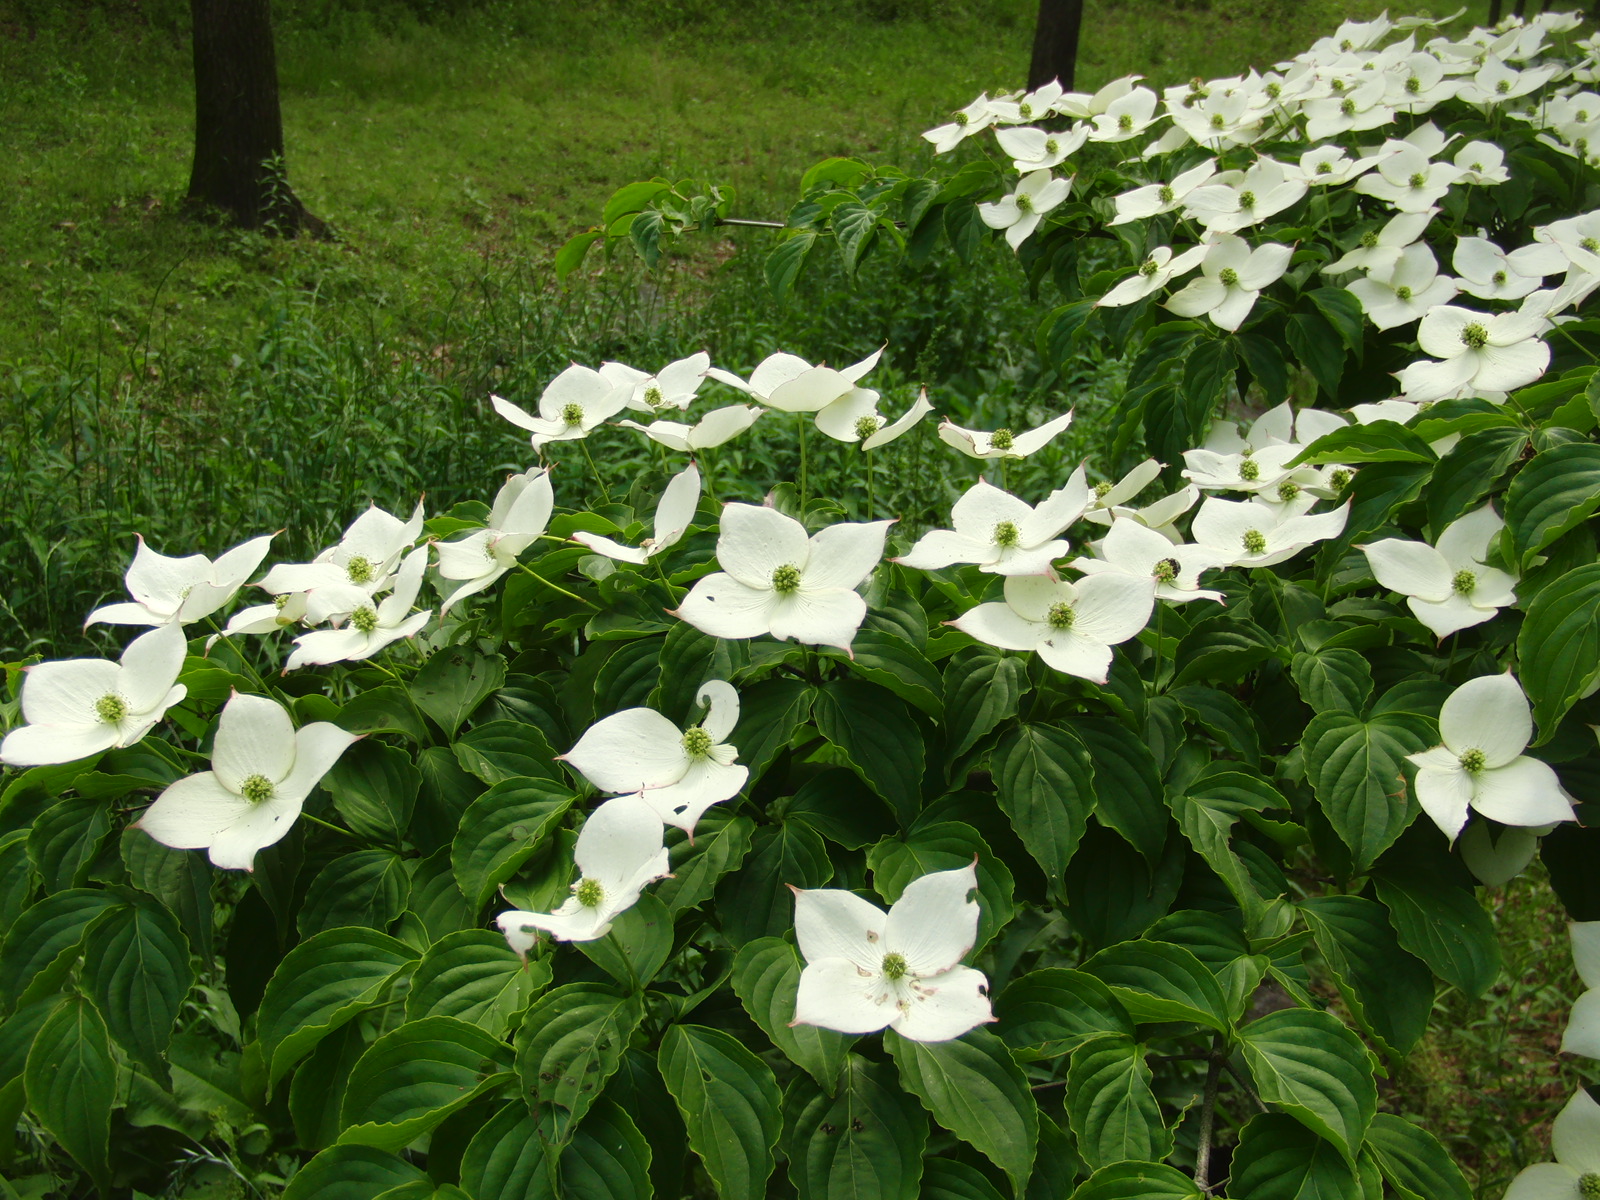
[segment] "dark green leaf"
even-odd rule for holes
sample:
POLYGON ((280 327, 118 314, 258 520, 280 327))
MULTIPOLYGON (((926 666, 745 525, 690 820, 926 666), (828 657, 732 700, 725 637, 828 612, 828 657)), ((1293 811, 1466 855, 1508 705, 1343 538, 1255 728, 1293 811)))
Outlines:
POLYGON ((418 1169, 395 1155, 364 1145, 337 1145, 324 1150, 298 1171, 282 1193, 282 1200, 373 1200, 392 1188, 424 1181, 428 1178, 418 1169))
POLYGON ((1048 968, 1031 972, 1012 981, 995 1001, 998 1034, 1022 1061, 1050 1058, 1069 1053, 1085 1042, 1113 1034, 1132 1036, 1136 1027, 1125 1009, 1101 980, 1083 971, 1060 968, 1048 968))
POLYGON ((404 910, 409 892, 409 876, 402 858, 390 850, 365 850, 345 855, 330 862, 311 882, 298 918, 300 935, 308 937, 322 931, 347 926, 363 926, 381 931, 386 930, 404 910))
POLYGON ((798 1078, 785 1095, 785 1142, 789 1176, 802 1200, 916 1200, 922 1171, 922 1152, 928 1136, 926 1115, 902 1089, 888 1066, 852 1055, 833 1095, 806 1078, 798 1078))
POLYGON ((1255 1116, 1243 1130, 1230 1167, 1229 1192, 1254 1200, 1363 1200, 1364 1196, 1353 1165, 1336 1146, 1286 1114, 1266 1113, 1255 1116))
POLYGON ((623 986, 641 989, 654 979, 672 952, 674 936, 672 917, 660 899, 651 893, 644 893, 634 905, 616 917, 607 937, 574 944, 576 948, 623 986))
POLYGON ((459 886, 474 910, 481 909, 508 878, 542 846, 575 800, 574 794, 563 786, 540 779, 511 779, 490 788, 468 808, 452 846, 451 857, 459 886))
POLYGON ((1384 1178, 1403 1200, 1470 1200, 1473 1194, 1460 1168, 1433 1134, 1393 1114, 1380 1113, 1374 1119, 1368 1131, 1366 1145, 1375 1158, 1384 1178))
POLYGON ((332 796, 335 806, 353 830, 367 839, 396 847, 402 842, 411 819, 422 779, 421 774, 407 753, 368 737, 349 747, 323 778, 322 783, 332 796))
POLYGON ((1419 875, 1387 873, 1375 877, 1378 899, 1388 908, 1400 945, 1427 963, 1436 974, 1474 999, 1484 994, 1499 975, 1502 957, 1493 924, 1472 891, 1419 875))
POLYGON ((560 1189, 563 1200, 648 1200, 652 1193, 650 1174, 652 1159, 651 1147, 627 1112, 611 1099, 602 1098, 580 1125, 572 1141, 560 1157, 560 1189))
POLYGON ((1102 951, 1083 964, 1083 969, 1103 981, 1136 1022, 1192 1021, 1226 1033, 1230 1027, 1228 1004, 1213 975, 1191 952, 1176 945, 1150 940, 1127 941, 1102 951))
POLYGON ((1359 897, 1331 895, 1304 900, 1299 904, 1344 999, 1359 1022, 1394 1057, 1408 1053, 1425 1033, 1434 998, 1432 975, 1425 964, 1401 947, 1386 911, 1379 903, 1359 897))
POLYGON ((866 783, 879 793, 904 822, 920 807, 925 738, 903 700, 887 690, 858 680, 832 680, 816 694, 815 718, 819 732, 844 753, 866 783))
POLYGON ((811 686, 798 680, 774 678, 762 681, 741 690, 739 722, 729 740, 740 752, 740 761, 749 767, 751 784, 756 782, 777 755, 790 741, 799 725, 809 719, 816 692, 811 686))
POLYGON ((534 725, 516 721, 499 720, 477 726, 452 744, 452 750, 464 770, 491 785, 521 778, 538 778, 564 784, 564 778, 554 761, 554 754, 542 729, 534 725))
POLYGON ((1095 814, 1100 823, 1116 831, 1152 864, 1159 858, 1166 840, 1169 817, 1158 767, 1148 745, 1141 739, 1130 735, 1126 727, 1104 718, 1075 718, 1071 729, 1082 740, 1094 764, 1095 814))
POLYGON ((1408 789, 1402 767, 1406 756, 1423 751, 1432 744, 1432 722, 1411 713, 1380 714, 1365 722, 1349 712, 1332 710, 1319 713, 1307 726, 1301 741, 1307 776, 1331 825, 1352 853, 1354 872, 1363 873, 1394 842, 1420 811, 1408 789))
POLYGON ((109 834, 111 826, 109 809, 104 801, 80 796, 60 799, 36 818, 27 837, 28 855, 48 894, 61 892, 85 882, 88 870, 109 834))
POLYGON ((866 861, 873 874, 873 888, 886 903, 894 903, 909 883, 928 873, 965 868, 977 860, 978 896, 980 914, 975 951, 980 949, 1010 921, 1015 911, 1013 902, 1014 882, 1009 870, 972 827, 960 822, 940 822, 915 828, 905 840, 885 840, 870 848, 866 861))
POLYGON ((695 842, 691 845, 686 839, 673 847, 671 875, 656 885, 655 894, 673 916, 697 906, 711 897, 718 882, 741 864, 750 850, 754 824, 747 816, 735 815, 718 824, 702 818, 695 842))
POLYGON ((524 961, 507 946, 504 936, 487 930, 472 929, 450 934, 428 948, 419 961, 404 1002, 407 1021, 435 1015, 450 1016, 476 1024, 494 1036, 503 1037, 515 1019, 550 981, 551 973, 547 960, 524 961))
POLYGON ((1084 832, 1094 801, 1092 760, 1082 742, 1070 732, 1055 727, 1023 725, 1006 736, 990 758, 998 800, 1019 837, 1044 872, 1052 891, 1059 895, 1066 870, 1084 832))
POLYGON ((556 1182, 546 1160, 545 1140, 549 1134, 522 1103, 514 1101, 499 1110, 474 1136, 461 1157, 460 1183, 477 1200, 558 1200, 556 1182))
POLYGON ((594 1102, 606 1081, 616 1070, 632 1034, 644 1017, 644 1004, 638 995, 621 993, 603 984, 570 984, 545 993, 529 1008, 516 1037, 516 1066, 521 1077, 523 1098, 552 1122, 552 1140, 563 1144, 594 1102))
POLYGON ((108 909, 121 906, 124 902, 114 894, 97 889, 77 889, 53 894, 24 910, 8 930, 0 947, 0 1013, 23 1002, 55 992, 75 958, 85 931, 91 921, 108 909))
POLYGON ((94 953, 86 957, 82 981, 117 1042, 148 1067, 158 1080, 165 1075, 164 1058, 182 1002, 195 978, 189 962, 189 946, 178 923, 169 911, 156 902, 142 898, 138 903, 109 912, 94 924, 94 953))
POLYGON ((814 230, 802 230, 791 235, 778 243, 769 254, 765 264, 765 278, 774 298, 780 305, 786 301, 817 237, 814 230))
POLYGON ((1519 471, 1507 491, 1505 501, 1506 532, 1512 539, 1524 571, 1540 551, 1600 509, 1600 445, 1584 441, 1559 445, 1538 454, 1519 471))
MULTIPOLYGON (((176 915, 195 952, 206 962, 212 957, 213 911, 210 893, 213 871, 204 854, 168 848, 139 830, 129 828, 122 834, 121 853, 131 884, 158 900, 176 915)), ((0 926, 9 925, 11 919, 0 905, 0 926)), ((4 852, 0 846, 0 881, 5 879, 4 852)))
POLYGON ((1600 677, 1600 562, 1575 569, 1541 590, 1530 603, 1517 642, 1521 682, 1533 706, 1533 715, 1539 730, 1539 744, 1549 740, 1571 705, 1600 677))
POLYGON ((572 272, 580 266, 590 247, 604 236, 603 230, 590 230, 574 236, 564 243, 555 256, 554 265, 558 284, 563 285, 572 272))
POLYGON ((790 820, 757 828, 751 840, 751 849, 741 869, 725 878, 716 889, 716 904, 725 934, 736 946, 763 937, 779 935, 793 927, 794 902, 789 887, 808 888, 821 886, 833 876, 833 866, 827 846, 813 829, 801 821, 790 820))
POLYGON ((1015 716, 1026 681, 1026 663, 1021 657, 999 653, 985 647, 963 649, 948 660, 943 677, 943 700, 949 734, 945 758, 957 759, 1002 722, 1015 716))
POLYGON ((691 1148, 699 1155, 722 1200, 739 1200, 762 1195, 774 1165, 773 1151, 781 1131, 780 1095, 770 1068, 726 1032, 693 1025, 674 1025, 663 1036, 659 1058, 662 1076, 687 1125, 691 1148))
POLYGON ((792 1025, 802 963, 795 946, 779 937, 766 937, 745 944, 736 955, 731 983, 746 1011, 785 1056, 812 1075, 821 1086, 831 1092, 835 1088, 853 1038, 809 1024, 792 1025))
POLYGON ((1365 657, 1352 649, 1321 649, 1315 653, 1296 653, 1291 664, 1291 674, 1302 699, 1316 712, 1340 711, 1360 715, 1373 691, 1372 669, 1365 657))
POLYGON ((1332 1014, 1297 1007, 1272 1013, 1240 1028, 1240 1047, 1262 1100, 1277 1106, 1322 1137, 1329 1139, 1352 1164, 1376 1109, 1377 1097, 1370 1055, 1361 1041, 1332 1014))
POLYGON ((869 682, 888 689, 935 720, 939 719, 943 711, 941 678, 938 672, 917 647, 902 637, 882 630, 868 628, 859 631, 852 643, 851 656, 844 659, 849 670, 869 682))
POLYGON ((117 1070, 104 1022, 88 999, 69 995, 57 1006, 36 1033, 23 1076, 29 1109, 69 1155, 94 1179, 103 1196, 109 1192, 111 1181, 109 1146, 111 1109, 116 1097, 117 1070))
POLYGON ((437 650, 411 680, 409 689, 419 708, 439 725, 447 735, 453 736, 476 708, 504 683, 506 675, 506 662, 501 656, 483 654, 464 646, 456 645, 437 650))
POLYGON ((1364 424, 1352 423, 1323 435, 1308 446, 1293 460, 1294 464, 1317 465, 1330 463, 1351 464, 1390 462, 1434 463, 1437 458, 1428 443, 1404 426, 1388 419, 1364 424))
POLYGON ((1434 470, 1427 494, 1428 523, 1436 537, 1449 524, 1480 504, 1521 455, 1528 443, 1527 433, 1518 425, 1495 426, 1468 433, 1444 456, 1434 470))
POLYGON ((1172 1135, 1162 1121, 1160 1109, 1150 1085, 1152 1074, 1145 1062, 1143 1048, 1127 1035, 1111 1035, 1090 1040, 1072 1051, 1068 1080, 1067 1109, 1081 1155, 1092 1169, 1127 1159, 1152 1160, 1164 1159, 1172 1150, 1172 1135))

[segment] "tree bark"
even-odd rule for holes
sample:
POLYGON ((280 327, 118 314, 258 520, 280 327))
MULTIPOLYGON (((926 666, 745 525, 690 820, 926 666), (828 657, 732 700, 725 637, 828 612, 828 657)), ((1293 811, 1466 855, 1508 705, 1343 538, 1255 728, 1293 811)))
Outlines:
POLYGON ((1057 79, 1063 88, 1070 90, 1074 87, 1075 65, 1084 0, 1040 0, 1027 88, 1031 91, 1057 79))
POLYGON ((288 184, 269 0, 190 0, 195 76, 195 147, 187 202, 198 210, 220 214, 239 226, 291 236, 303 230, 319 235, 327 233, 325 224, 307 211, 288 184))

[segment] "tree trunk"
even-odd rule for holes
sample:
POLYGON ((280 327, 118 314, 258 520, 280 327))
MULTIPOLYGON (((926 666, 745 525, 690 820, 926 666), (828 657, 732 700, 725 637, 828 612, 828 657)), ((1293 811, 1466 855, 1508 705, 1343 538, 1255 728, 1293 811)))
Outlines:
POLYGON ((1027 88, 1032 91, 1056 79, 1064 89, 1071 90, 1074 85, 1075 65, 1084 0, 1040 0, 1027 88))
POLYGON ((325 224, 306 210, 288 185, 269 0, 191 0, 195 82, 195 148, 187 202, 198 209, 220 213, 239 226, 291 236, 303 230, 319 235, 327 233, 325 224))

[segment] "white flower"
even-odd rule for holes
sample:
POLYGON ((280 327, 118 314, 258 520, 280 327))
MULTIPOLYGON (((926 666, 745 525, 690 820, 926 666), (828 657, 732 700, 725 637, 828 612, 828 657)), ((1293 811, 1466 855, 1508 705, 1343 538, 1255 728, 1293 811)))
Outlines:
POLYGON ((1266 493, 1288 478, 1303 486, 1317 482, 1317 477, 1313 468, 1292 469, 1287 465, 1305 449, 1301 445, 1273 442, 1257 450, 1248 447, 1228 454, 1202 448, 1183 452, 1186 467, 1182 474, 1201 489, 1266 493))
POLYGON ((1500 608, 1515 602, 1514 577, 1484 564, 1492 538, 1505 524, 1489 504, 1452 522, 1438 538, 1437 548, 1404 539, 1386 539, 1361 547, 1380 585, 1407 596, 1408 605, 1421 622, 1442 639, 1452 633, 1490 620, 1500 608))
POLYGON ((249 541, 223 554, 214 563, 202 554, 173 559, 149 549, 142 536, 124 581, 133 600, 100 607, 89 615, 84 627, 98 623, 157 626, 170 623, 189 624, 212 614, 228 602, 262 562, 274 535, 266 535, 249 541))
POLYGON ((1199 588, 1199 575, 1205 570, 1225 565, 1216 554, 1196 545, 1175 545, 1163 534, 1131 519, 1119 518, 1112 521, 1110 532, 1094 548, 1099 557, 1078 557, 1069 565, 1087 575, 1118 573, 1142 580, 1154 580, 1156 599, 1179 603, 1200 599, 1223 601, 1223 593, 1199 588))
POLYGON ((1487 820, 1470 822, 1455 844, 1463 862, 1479 882, 1489 887, 1500 887, 1522 873, 1538 851, 1540 834, 1550 831, 1548 827, 1538 829, 1499 826, 1487 820))
POLYGON ((279 594, 272 603, 247 607, 234 613, 224 629, 224 635, 272 633, 299 623, 306 618, 308 592, 285 592, 279 594))
POLYGON ((1154 604, 1155 578, 1137 578, 1119 573, 1091 575, 1074 584, 1038 576, 1010 576, 1004 581, 1004 602, 985 602, 948 623, 980 641, 1002 649, 1036 652, 1051 668, 1101 684, 1106 682, 1113 656, 1111 646, 1129 640, 1145 627, 1154 604))
POLYGON ((1363 176, 1352 185, 1355 191, 1383 200, 1401 212, 1420 213, 1431 208, 1466 173, 1452 164, 1433 162, 1420 150, 1407 142, 1388 142, 1374 172, 1363 176))
POLYGON ((1287 559, 1315 542, 1340 535, 1348 518, 1349 504, 1325 514, 1309 514, 1305 511, 1316 499, 1307 491, 1291 504, 1273 505, 1256 498, 1235 502, 1208 496, 1193 520, 1192 534, 1198 544, 1215 552, 1230 565, 1252 567, 1269 566, 1287 559))
POLYGON ((1049 169, 1058 165, 1082 146, 1090 128, 1085 124, 1079 124, 1069 131, 1062 132, 1031 128, 997 129, 995 136, 1002 150, 1013 158, 1013 168, 1020 173, 1049 169))
POLYGON ((1519 300, 1538 289, 1544 277, 1566 271, 1569 263, 1559 249, 1552 244, 1536 241, 1507 253, 1485 237, 1458 237, 1453 257, 1453 263, 1461 290, 1482 299, 1519 300))
POLYGON ((1359 269, 1368 271, 1389 269, 1397 262, 1402 251, 1419 239, 1437 210, 1432 209, 1421 212, 1404 212, 1392 218, 1380 230, 1370 230, 1363 235, 1355 247, 1339 259, 1321 268, 1324 274, 1336 274, 1359 269))
POLYGON ((1509 672, 1476 678, 1456 689, 1442 706, 1439 723, 1443 745, 1407 757, 1418 768, 1415 789, 1421 807, 1452 842, 1467 822, 1469 808, 1507 826, 1541 826, 1575 818, 1570 800, 1549 765, 1522 754, 1532 735, 1531 711, 1522 689, 1509 672))
POLYGON ((991 228, 1004 230, 1008 244, 1015 249, 1035 231, 1045 215, 1067 199, 1072 188, 1072 179, 1055 179, 1048 170, 1036 170, 1022 177, 1015 192, 1007 195, 997 202, 978 204, 979 217, 991 228))
POLYGON ((1306 137, 1313 142, 1322 141, 1345 133, 1376 128, 1391 123, 1395 110, 1386 100, 1386 82, 1382 75, 1375 72, 1362 84, 1330 97, 1307 99, 1302 109, 1307 118, 1306 137))
POLYGON ((27 724, 12 730, 0 745, 0 761, 16 767, 73 762, 98 752, 137 743, 186 692, 185 686, 175 683, 185 660, 187 644, 181 626, 175 623, 157 627, 130 642, 117 664, 102 659, 75 659, 40 663, 26 669, 20 700, 22 715, 27 724))
POLYGON ((737 748, 724 742, 739 720, 738 692, 726 681, 712 680, 701 686, 696 700, 708 709, 702 724, 681 730, 657 711, 640 707, 617 712, 592 725, 562 758, 602 791, 640 794, 664 823, 677 826, 692 836, 697 821, 708 807, 737 795, 748 777, 748 768, 736 763, 737 748))
POLYGON ((639 548, 632 548, 600 535, 584 531, 573 533, 573 538, 597 553, 616 560, 642 564, 674 545, 683 537, 696 512, 701 492, 701 479, 697 468, 692 462, 685 470, 673 476, 663 491, 654 516, 652 537, 646 538, 639 548))
POLYGON ((871 389, 857 388, 817 413, 813 422, 821 432, 841 442, 858 443, 863 451, 871 450, 894 440, 907 432, 933 409, 923 388, 911 408, 891 423, 877 409, 879 393, 871 389))
POLYGON ((1551 1143, 1556 1162, 1535 1164, 1520 1171, 1508 1188, 1503 1200, 1590 1200, 1600 1189, 1600 1105, 1580 1087, 1555 1119, 1551 1133, 1551 1143))
POLYGON ((1101 307, 1117 307, 1133 303, 1161 289, 1171 280, 1186 274, 1200 264, 1209 247, 1202 245, 1193 247, 1174 257, 1171 247, 1161 246, 1152 250, 1135 274, 1117 284, 1096 303, 1101 307))
POLYGON ((693 400, 708 371, 710 361, 707 353, 701 352, 673 362, 654 375, 649 375, 634 368, 613 362, 603 362, 598 372, 616 385, 625 385, 630 389, 625 401, 626 408, 646 413, 656 413, 666 409, 685 410, 693 400))
MULTIPOLYGON (((1091 490, 1090 504, 1085 513, 1085 519, 1108 526, 1115 517, 1126 512, 1125 503, 1138 495, 1157 478, 1165 465, 1153 459, 1147 459, 1135 467, 1116 483, 1106 481, 1096 484, 1091 490)), ((1081 477, 1085 469, 1081 466, 1074 473, 1074 478, 1081 477)))
POLYGON ((601 423, 613 416, 627 404, 633 393, 633 384, 607 378, 592 368, 573 364, 551 381, 540 396, 537 417, 499 396, 491 395, 491 402, 496 412, 511 423, 531 432, 531 443, 536 450, 551 441, 582 439, 601 423))
POLYGON ((466 581, 452 592, 441 607, 441 617, 464 597, 483 591, 516 565, 518 556, 544 532, 553 510, 553 494, 547 469, 534 469, 509 477, 496 496, 486 528, 455 542, 437 543, 440 577, 466 581))
POLYGON ((967 137, 984 129, 994 122, 995 116, 989 99, 986 94, 981 94, 977 99, 963 109, 957 111, 952 122, 924 132, 921 137, 933 144, 935 152, 942 154, 951 150, 967 137))
POLYGON ((1069 411, 1032 430, 1016 433, 1007 428, 986 432, 965 429, 946 420, 937 428, 941 440, 970 457, 984 459, 1008 458, 1017 459, 1024 458, 1040 449, 1071 424, 1073 414, 1069 411))
MULTIPOLYGON (((1012 125, 1021 124, 1048 116, 1054 111, 1055 106, 1063 97, 1063 89, 1058 81, 1052 80, 1035 90, 1011 99, 996 99, 989 102, 996 121, 1012 125)), ((997 140, 1005 134, 1014 131, 996 129, 997 140)))
POLYGON ((134 824, 159 843, 177 849, 207 849, 211 863, 225 869, 252 870, 255 854, 285 837, 299 816, 306 797, 349 746, 360 738, 328 722, 314 722, 296 732, 285 708, 268 698, 235 693, 220 713, 211 756, 212 770, 185 777, 167 787, 134 824))
POLYGON ((907 1039, 920 1042, 945 1042, 993 1019, 985 975, 960 963, 975 942, 981 909, 969 897, 977 883, 975 866, 931 873, 912 881, 886 913, 851 892, 838 889, 795 889, 797 942, 806 962, 798 984, 794 1023, 812 1025, 861 1035, 889 1027, 907 1039))
POLYGON ((561 941, 594 941, 609 933, 613 919, 636 903, 644 887, 669 873, 668 853, 663 840, 664 827, 654 808, 638 795, 622 795, 602 803, 589 816, 578 835, 573 855, 581 877, 572 886, 573 895, 553 913, 545 914, 515 910, 501 913, 495 920, 513 949, 524 956, 537 939, 529 930, 544 930, 561 941))
POLYGON ((1138 86, 1125 92, 1107 104, 1104 110, 1090 116, 1094 129, 1087 135, 1090 141, 1115 143, 1129 140, 1140 135, 1160 118, 1156 113, 1159 97, 1149 89, 1138 86))
POLYGON ((340 543, 323 551, 309 564, 276 564, 256 586, 275 594, 298 592, 334 585, 349 585, 372 595, 387 587, 400 556, 414 544, 422 529, 425 512, 420 500, 410 519, 404 522, 374 504, 348 527, 340 543))
POLYGON ((923 536, 909 553, 892 561, 913 569, 932 570, 958 563, 976 563, 986 572, 1004 575, 1052 574, 1051 563, 1066 552, 1069 544, 1057 536, 1084 513, 1090 498, 1080 471, 1065 487, 1052 493, 1036 508, 981 479, 958 500, 951 511, 954 530, 933 530, 923 536))
POLYGON ((325 664, 366 659, 396 640, 412 637, 427 623, 432 610, 409 614, 418 593, 429 555, 426 545, 411 552, 403 561, 396 577, 394 591, 380 602, 352 585, 316 589, 307 599, 307 619, 314 624, 342 614, 348 614, 343 628, 314 630, 295 639, 295 649, 285 664, 284 672, 309 664, 325 664))
POLYGON ((1520 313, 1485 314, 1445 304, 1431 309, 1420 322, 1417 337, 1421 350, 1443 361, 1414 363, 1397 374, 1406 399, 1420 403, 1469 392, 1508 392, 1532 382, 1544 374, 1550 360, 1550 349, 1538 336, 1549 324, 1542 316, 1520 313))
POLYGON ((1455 166, 1462 171, 1461 181, 1468 184, 1483 186, 1491 186, 1509 181, 1510 175, 1504 164, 1504 154, 1500 147, 1491 142, 1479 141, 1470 141, 1458 149, 1452 159, 1455 166))
POLYGON ((1359 177, 1375 165, 1377 158, 1371 157, 1350 158, 1345 148, 1335 145, 1329 145, 1305 151, 1299 161, 1300 175, 1308 186, 1326 186, 1347 183, 1359 177))
POLYGON ((793 638, 802 643, 836 646, 847 651, 866 613, 866 602, 855 590, 880 562, 890 521, 834 524, 808 538, 802 524, 769 508, 731 502, 723 508, 716 557, 722 570, 698 580, 675 615, 704 632, 724 640, 769 635, 779 639, 793 638))
POLYGON ((750 428, 765 410, 749 405, 733 405, 709 411, 693 426, 666 420, 658 420, 646 426, 630 420, 621 420, 618 425, 642 431, 651 439, 674 450, 691 453, 720 446, 750 428))
POLYGON ((1108 224, 1115 225, 1172 211, 1183 205, 1191 193, 1216 174, 1216 159, 1209 159, 1175 176, 1170 183, 1157 183, 1138 188, 1115 197, 1116 215, 1108 224))
POLYGON ((1245 240, 1227 233, 1211 244, 1201 262, 1202 277, 1191 282, 1165 302, 1166 307, 1181 316, 1190 317, 1206 316, 1218 327, 1232 332, 1237 330, 1252 310, 1261 290, 1278 280, 1286 271, 1293 253, 1291 246, 1269 243, 1253 250, 1245 240))
POLYGON ((1590 273, 1600 273, 1600 209, 1533 228, 1535 240, 1553 245, 1564 255, 1572 266, 1590 273))
POLYGON ((1289 402, 1285 401, 1259 416, 1241 437, 1235 424, 1220 422, 1214 424, 1205 442, 1205 449, 1226 453, 1260 449, 1264 447, 1292 444, 1302 448, 1328 433, 1345 426, 1349 422, 1336 414, 1309 407, 1295 413, 1289 402))
POLYGON ((1487 109, 1528 94, 1536 90, 1554 77, 1559 68, 1553 65, 1535 67, 1520 71, 1512 69, 1499 59, 1491 56, 1471 79, 1463 83, 1458 92, 1459 97, 1468 103, 1487 109))
POLYGON ((1347 288, 1358 300, 1368 318, 1377 329, 1384 330, 1418 320, 1433 306, 1448 303, 1458 292, 1456 280, 1439 274, 1437 260, 1427 243, 1419 242, 1403 249, 1394 264, 1387 269, 1375 268, 1364 278, 1351 282, 1347 288))
POLYGON ((1261 157, 1248 170, 1223 172, 1189 194, 1184 212, 1211 232, 1231 233, 1256 224, 1294 204, 1306 194, 1308 184, 1298 171, 1292 174, 1280 163, 1270 157, 1261 157))
POLYGON ((1579 977, 1588 990, 1575 1002, 1560 1047, 1562 1052, 1600 1059, 1600 921, 1569 924, 1573 960, 1579 977))
POLYGON ((877 365, 882 353, 882 347, 852 366, 836 369, 823 365, 814 366, 795 355, 781 352, 769 356, 758 365, 747 382, 732 374, 717 368, 707 370, 710 377, 748 393, 769 407, 787 412, 817 413, 855 389, 859 380, 877 365))

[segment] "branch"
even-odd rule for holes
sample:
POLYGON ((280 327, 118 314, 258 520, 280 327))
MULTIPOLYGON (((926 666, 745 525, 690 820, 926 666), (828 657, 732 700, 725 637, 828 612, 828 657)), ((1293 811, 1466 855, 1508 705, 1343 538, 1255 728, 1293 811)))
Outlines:
POLYGON ((1204 1194, 1209 1196, 1212 1191, 1209 1179, 1210 1163, 1216 1104, 1222 1070, 1227 1063, 1222 1034, 1218 1032, 1214 1038, 1203 1095, 1194 1174, 1195 1185, 1204 1194))

